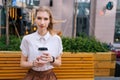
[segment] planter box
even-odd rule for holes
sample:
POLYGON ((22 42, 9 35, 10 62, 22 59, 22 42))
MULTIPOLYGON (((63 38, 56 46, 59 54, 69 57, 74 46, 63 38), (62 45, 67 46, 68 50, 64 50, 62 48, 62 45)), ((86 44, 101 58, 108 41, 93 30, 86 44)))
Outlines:
POLYGON ((70 54, 70 53, 73 55, 68 55, 74 57, 76 55, 77 57, 77 54, 81 54, 81 56, 85 56, 84 57, 89 55, 86 54, 94 54, 94 74, 96 77, 107 76, 105 77, 110 76, 114 76, 115 72, 116 57, 116 54, 113 52, 103 52, 89 53, 83 52, 77 53, 65 52, 63 53, 70 54), (83 54, 85 55, 82 55, 83 54))
MULTIPOLYGON (((79 61, 80 59, 81 62, 80 63, 81 67, 80 65, 81 70, 84 66, 89 67, 85 65, 81 65, 87 62, 90 63, 90 61, 92 58, 89 57, 94 56, 93 58, 94 58, 94 65, 93 63, 94 67, 94 76, 98 77, 101 76, 114 76, 115 71, 116 57, 115 53, 111 52, 105 52, 101 53, 103 52, 99 53, 101 52, 97 53, 86 53, 84 52, 78 53, 64 52, 63 55, 64 59, 63 57, 62 60, 68 62, 69 61, 73 62, 78 60, 79 61), (76 57, 80 57, 81 58, 76 58, 76 57), (68 58, 65 58, 66 57, 68 58)), ((4 54, 9 53, 22 53, 19 51, 0 51, 0 53, 6 53, 4 54)))
MULTIPOLYGON (((94 54, 82 53, 73 54, 69 53, 63 53, 62 58, 62 65, 59 67, 54 68, 55 73, 59 80, 94 80, 94 54)), ((20 67, 20 58, 21 52, 19 51, 20 52, 14 51, 16 52, 10 51, 1 51, 0 54, 0 80, 6 80, 11 79, 11 80, 15 79, 13 80, 19 80, 17 79, 21 80, 25 75, 28 69, 20 67)))
POLYGON ((99 77, 100 76, 114 76, 115 71, 116 57, 115 53, 113 52, 106 52, 108 53, 103 52, 105 53, 100 53, 94 54, 95 59, 94 57, 95 61, 95 76, 99 77))

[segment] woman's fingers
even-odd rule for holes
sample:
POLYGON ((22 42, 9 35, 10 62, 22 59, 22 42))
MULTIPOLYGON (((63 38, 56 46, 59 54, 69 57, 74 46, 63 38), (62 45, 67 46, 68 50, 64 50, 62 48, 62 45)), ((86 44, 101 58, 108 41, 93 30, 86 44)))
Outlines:
POLYGON ((48 53, 43 53, 43 54, 37 57, 36 59, 38 62, 39 63, 45 64, 46 63, 51 62, 52 56, 48 53))
POLYGON ((47 53, 43 53, 43 57, 44 57, 46 61, 51 62, 52 58, 52 56, 51 55, 47 53))
POLYGON ((38 61, 37 59, 35 62, 34 60, 34 66, 36 67, 40 67, 44 66, 45 62, 44 62, 41 60, 38 61))

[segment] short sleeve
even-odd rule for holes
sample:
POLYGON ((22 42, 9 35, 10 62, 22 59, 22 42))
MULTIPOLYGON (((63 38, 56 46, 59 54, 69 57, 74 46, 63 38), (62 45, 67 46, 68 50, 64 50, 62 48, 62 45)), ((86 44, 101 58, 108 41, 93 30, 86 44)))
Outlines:
POLYGON ((23 55, 27 57, 29 52, 28 51, 28 42, 26 38, 24 36, 21 42, 20 48, 21 50, 23 55))
POLYGON ((58 52, 60 54, 64 53, 63 52, 63 47, 61 38, 59 36, 59 46, 58 49, 59 47, 58 52))

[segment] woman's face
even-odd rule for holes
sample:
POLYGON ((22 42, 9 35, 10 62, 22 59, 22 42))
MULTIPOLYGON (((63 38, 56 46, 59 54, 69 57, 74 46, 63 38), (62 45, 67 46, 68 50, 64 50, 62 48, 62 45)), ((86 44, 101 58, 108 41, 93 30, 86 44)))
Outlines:
POLYGON ((50 22, 49 14, 45 11, 38 11, 36 17, 35 22, 37 25, 38 31, 42 31, 47 30, 47 28, 50 22))

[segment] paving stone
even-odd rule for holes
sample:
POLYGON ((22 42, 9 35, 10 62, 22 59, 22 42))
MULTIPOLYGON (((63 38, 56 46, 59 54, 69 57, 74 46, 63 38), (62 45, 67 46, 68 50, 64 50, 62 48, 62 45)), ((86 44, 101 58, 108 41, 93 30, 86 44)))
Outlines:
POLYGON ((120 77, 96 77, 95 80, 120 80, 120 77))

